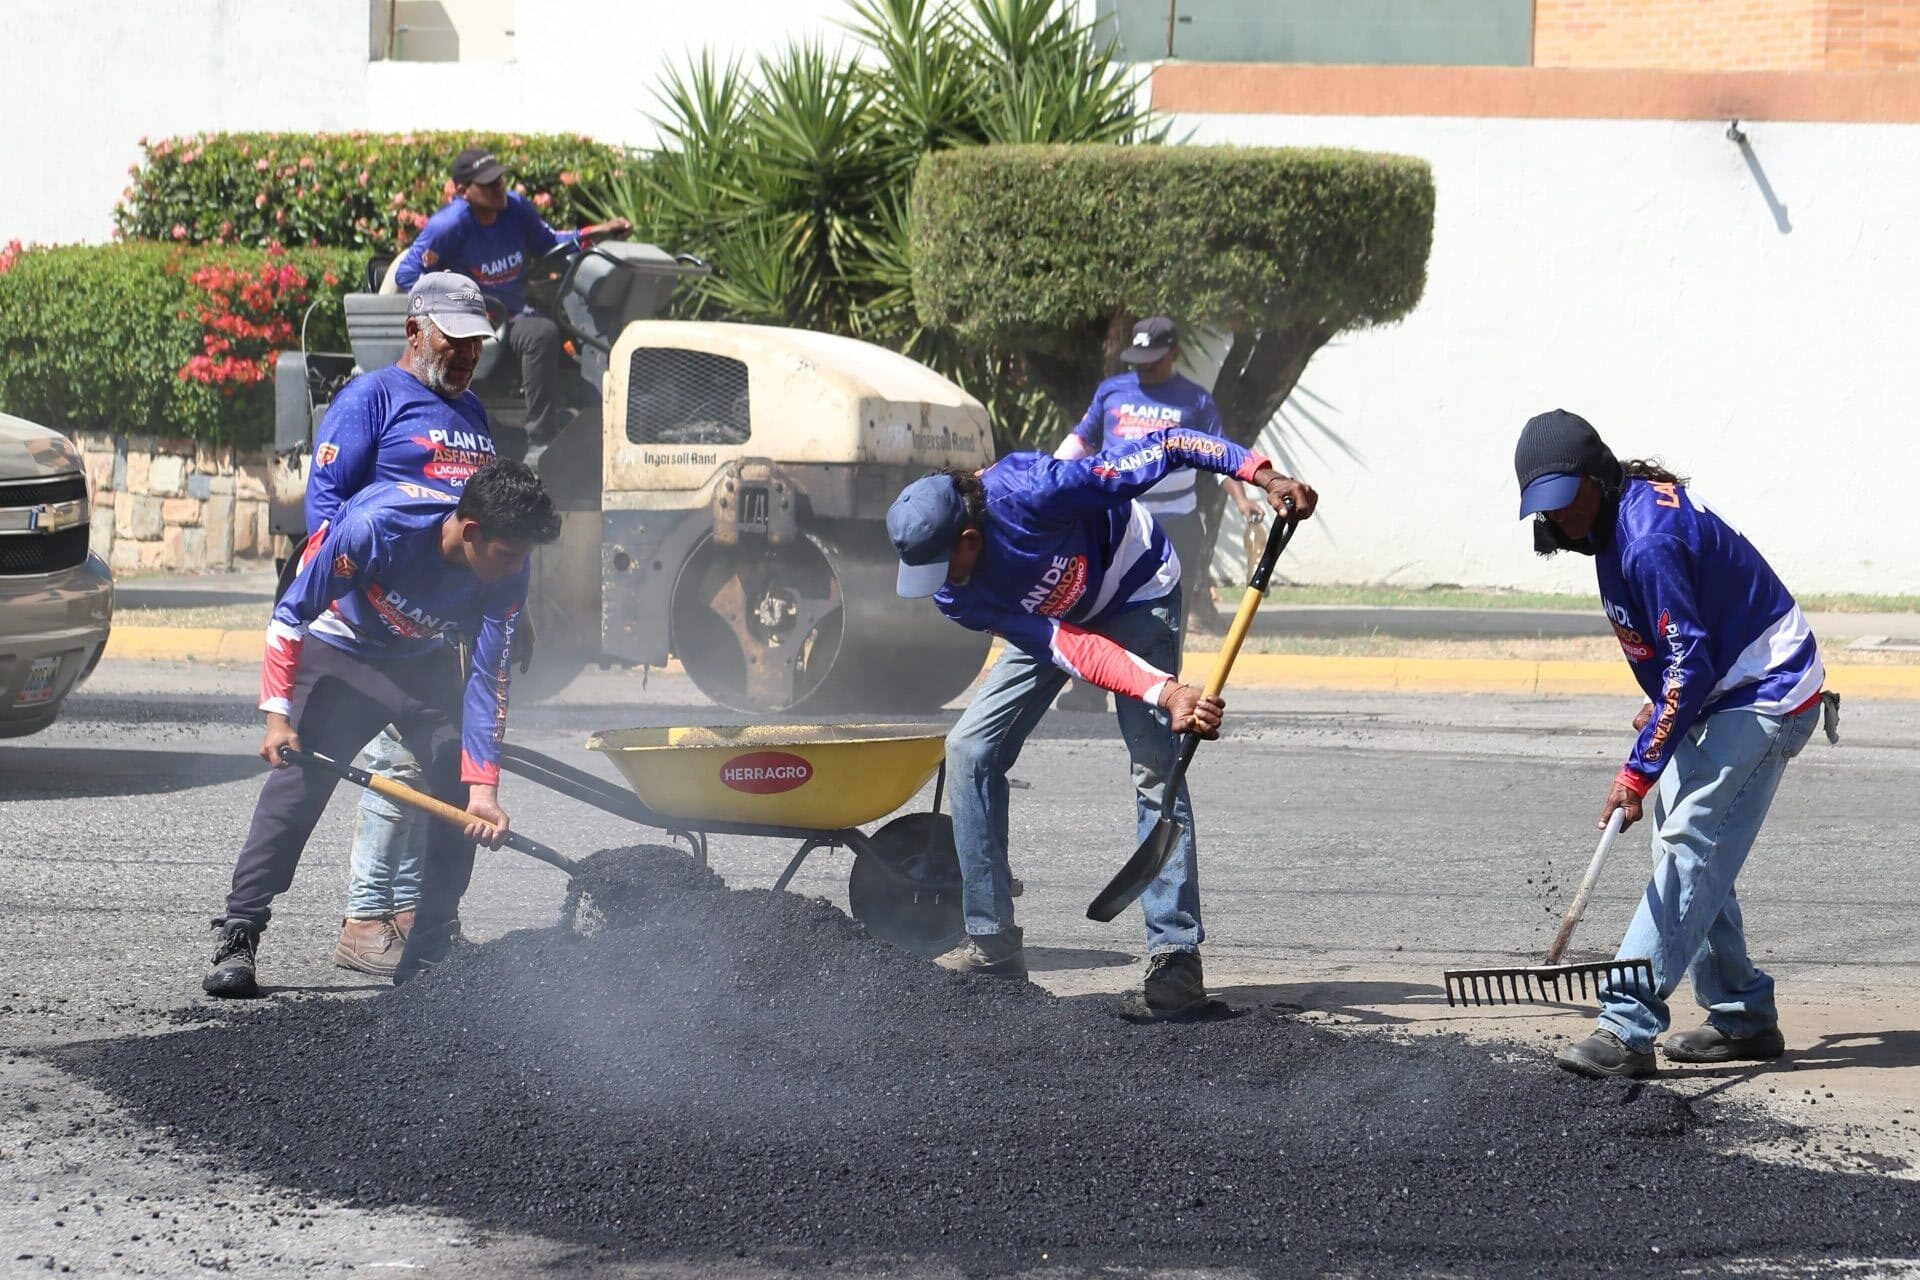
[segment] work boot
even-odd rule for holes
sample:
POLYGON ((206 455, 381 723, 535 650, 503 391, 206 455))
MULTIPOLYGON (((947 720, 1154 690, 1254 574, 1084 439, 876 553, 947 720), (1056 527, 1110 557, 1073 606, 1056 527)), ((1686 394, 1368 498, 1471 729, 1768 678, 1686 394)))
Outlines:
POLYGON ((1784 1038, 1778 1028, 1774 1027, 1747 1037, 1730 1036, 1710 1023, 1693 1030, 1670 1035, 1664 1041, 1663 1051, 1669 1061, 1684 1063, 1717 1063, 1733 1061, 1765 1061, 1779 1058, 1785 1051, 1784 1038))
POLYGON ((410 906, 394 912, 390 919, 390 923, 403 944, 410 935, 415 916, 415 908, 410 906))
POLYGON ((1205 986, 1202 962, 1198 952, 1190 950, 1170 950, 1151 955, 1143 985, 1143 999, 1146 1013, 1153 1018, 1174 1018, 1192 1014, 1206 1007, 1210 1001, 1205 986))
POLYGON ((405 941, 388 918, 348 918, 343 920, 343 926, 333 952, 333 962, 338 967, 384 978, 390 978, 399 960, 405 941))
POLYGON ((937 966, 947 971, 1024 979, 1027 975, 1022 932, 1019 928, 1011 928, 992 934, 968 934, 962 944, 934 959, 937 966))
POLYGON ((235 921, 224 924, 207 974, 203 979, 203 989, 208 995, 225 998, 252 998, 259 994, 256 978, 256 958, 259 930, 251 924, 235 921))
POLYGON ((1658 1072, 1652 1051, 1633 1051, 1612 1031, 1600 1029, 1585 1039, 1565 1046, 1554 1057, 1555 1064, 1565 1070, 1591 1078, 1633 1078, 1651 1076, 1658 1072))

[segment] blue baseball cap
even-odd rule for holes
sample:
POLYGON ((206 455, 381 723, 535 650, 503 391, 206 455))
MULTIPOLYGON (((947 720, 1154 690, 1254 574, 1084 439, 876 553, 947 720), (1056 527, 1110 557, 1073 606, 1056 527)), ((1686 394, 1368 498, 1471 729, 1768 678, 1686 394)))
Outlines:
POLYGON ((1537 477, 1523 488, 1520 509, 1521 518, 1537 513, 1555 511, 1570 505, 1578 496, 1583 476, 1575 473, 1549 473, 1537 477))
POLYGON ((896 592, 907 599, 934 596, 946 582, 949 556, 956 538, 966 525, 966 506, 951 477, 935 473, 905 486, 888 511, 886 522, 888 533, 900 561, 896 592))

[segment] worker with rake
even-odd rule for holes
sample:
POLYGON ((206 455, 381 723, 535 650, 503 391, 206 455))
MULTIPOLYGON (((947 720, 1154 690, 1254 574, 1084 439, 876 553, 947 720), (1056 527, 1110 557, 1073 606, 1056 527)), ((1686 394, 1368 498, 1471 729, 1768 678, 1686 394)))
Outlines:
POLYGON ((1593 557, 1602 604, 1648 703, 1634 723, 1640 735, 1609 788, 1598 822, 1603 829, 1618 810, 1624 829, 1640 819, 1652 795, 1654 872, 1616 956, 1650 961, 1653 984, 1605 983, 1596 1032, 1560 1050, 1554 1061, 1568 1071, 1592 1077, 1653 1075, 1655 1042, 1671 1025, 1667 999, 1688 972, 1695 998, 1707 1012, 1707 1025, 1665 1038, 1667 1059, 1687 1063, 1766 1060, 1783 1053, 1771 978, 1751 962, 1733 884, 1763 823, 1787 763, 1801 752, 1822 716, 1824 671, 1814 636, 1794 599, 1753 545, 1691 493, 1685 480, 1652 461, 1618 461, 1589 422, 1560 409, 1529 420, 1514 455, 1523 518, 1533 516, 1535 547, 1544 556, 1567 550, 1593 557))
POLYGON ((1200 1010, 1208 1001, 1198 949, 1203 940, 1191 809, 1184 782, 1172 798, 1166 795, 1181 732, 1217 737, 1224 703, 1179 680, 1182 565, 1166 532, 1137 500, 1175 469, 1190 468, 1240 478, 1264 489, 1273 507, 1294 519, 1311 517, 1316 499, 1312 488, 1277 473, 1266 459, 1214 435, 1176 427, 1117 444, 1098 456, 1064 461, 1036 453, 1010 454, 978 474, 966 468, 937 472, 906 486, 888 513, 888 531, 901 562, 897 587, 901 597, 932 597, 943 614, 960 625, 1001 635, 1009 643, 947 740, 947 765, 967 939, 935 962, 949 970, 1010 977, 1026 975, 1022 936, 1015 923, 1009 857, 1008 774, 1025 742, 1069 677, 1114 693, 1121 732, 1131 758, 1140 836, 1151 832, 1170 803, 1181 831, 1165 867, 1142 895, 1149 959, 1143 994, 1147 1014, 1169 1018, 1200 1010))

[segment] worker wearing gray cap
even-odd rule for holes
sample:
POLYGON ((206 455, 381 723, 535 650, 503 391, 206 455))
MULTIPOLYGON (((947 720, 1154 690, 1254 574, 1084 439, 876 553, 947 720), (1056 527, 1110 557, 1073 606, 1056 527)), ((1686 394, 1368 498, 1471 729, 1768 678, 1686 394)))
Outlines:
MULTIPOLYGON (((376 482, 406 482, 457 495, 469 477, 495 458, 495 449, 486 411, 469 387, 483 339, 491 334, 485 299, 472 280, 451 272, 429 272, 416 279, 408 297, 407 350, 396 364, 358 376, 339 393, 319 425, 305 503, 309 547, 319 545, 341 506, 376 482)), ((415 916, 428 840, 426 821, 370 790, 363 792, 356 820, 346 911, 332 957, 338 966, 384 978, 392 975, 415 916)), ((366 749, 366 763, 373 771, 415 788, 422 784, 422 768, 389 725, 366 749)), ((301 566, 305 552, 289 559, 288 577, 301 566)))

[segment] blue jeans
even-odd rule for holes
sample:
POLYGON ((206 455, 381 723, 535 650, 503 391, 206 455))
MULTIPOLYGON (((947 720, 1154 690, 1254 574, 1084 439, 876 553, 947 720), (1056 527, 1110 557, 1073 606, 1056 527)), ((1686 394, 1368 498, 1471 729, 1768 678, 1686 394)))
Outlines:
POLYGON ((1686 735, 1660 778, 1652 809, 1654 872, 1616 958, 1648 958, 1652 964, 1655 991, 1610 987, 1604 992, 1599 1024, 1636 1051, 1648 1051, 1671 1023, 1667 1000, 1687 971, 1695 997, 1713 1026, 1729 1036, 1748 1037, 1777 1025, 1773 980, 1753 964, 1747 949, 1734 882, 1760 830, 1788 761, 1803 749, 1820 719, 1818 703, 1797 715, 1779 716, 1738 709, 1708 715, 1686 735))
MULTIPOLYGON (((371 790, 363 790, 356 818, 348 894, 347 915, 360 919, 377 918, 415 907, 420 897, 423 865, 430 833, 425 819, 371 790)), ((367 769, 414 788, 422 787, 421 765, 387 726, 364 750, 367 769)))
MULTIPOLYGON (((980 691, 947 736, 947 779, 963 886, 962 901, 965 926, 970 934, 993 934, 1015 926, 1008 849, 1009 773, 1024 743, 1068 678, 1062 671, 1009 644, 987 676, 980 691)), ((1149 953, 1197 949, 1205 935, 1200 920, 1196 845, 1190 801, 1183 781, 1173 809, 1183 831, 1164 870, 1142 895, 1149 953)), ((1115 697, 1117 718, 1131 760, 1137 812, 1137 840, 1145 838, 1161 816, 1167 780, 1177 758, 1178 738, 1170 732, 1168 713, 1131 698, 1115 697)), ((1179 671, 1181 622, 1179 592, 1093 625, 1092 629, 1162 670, 1179 671)), ((1126 850, 1115 848, 1115 871, 1126 850)))

